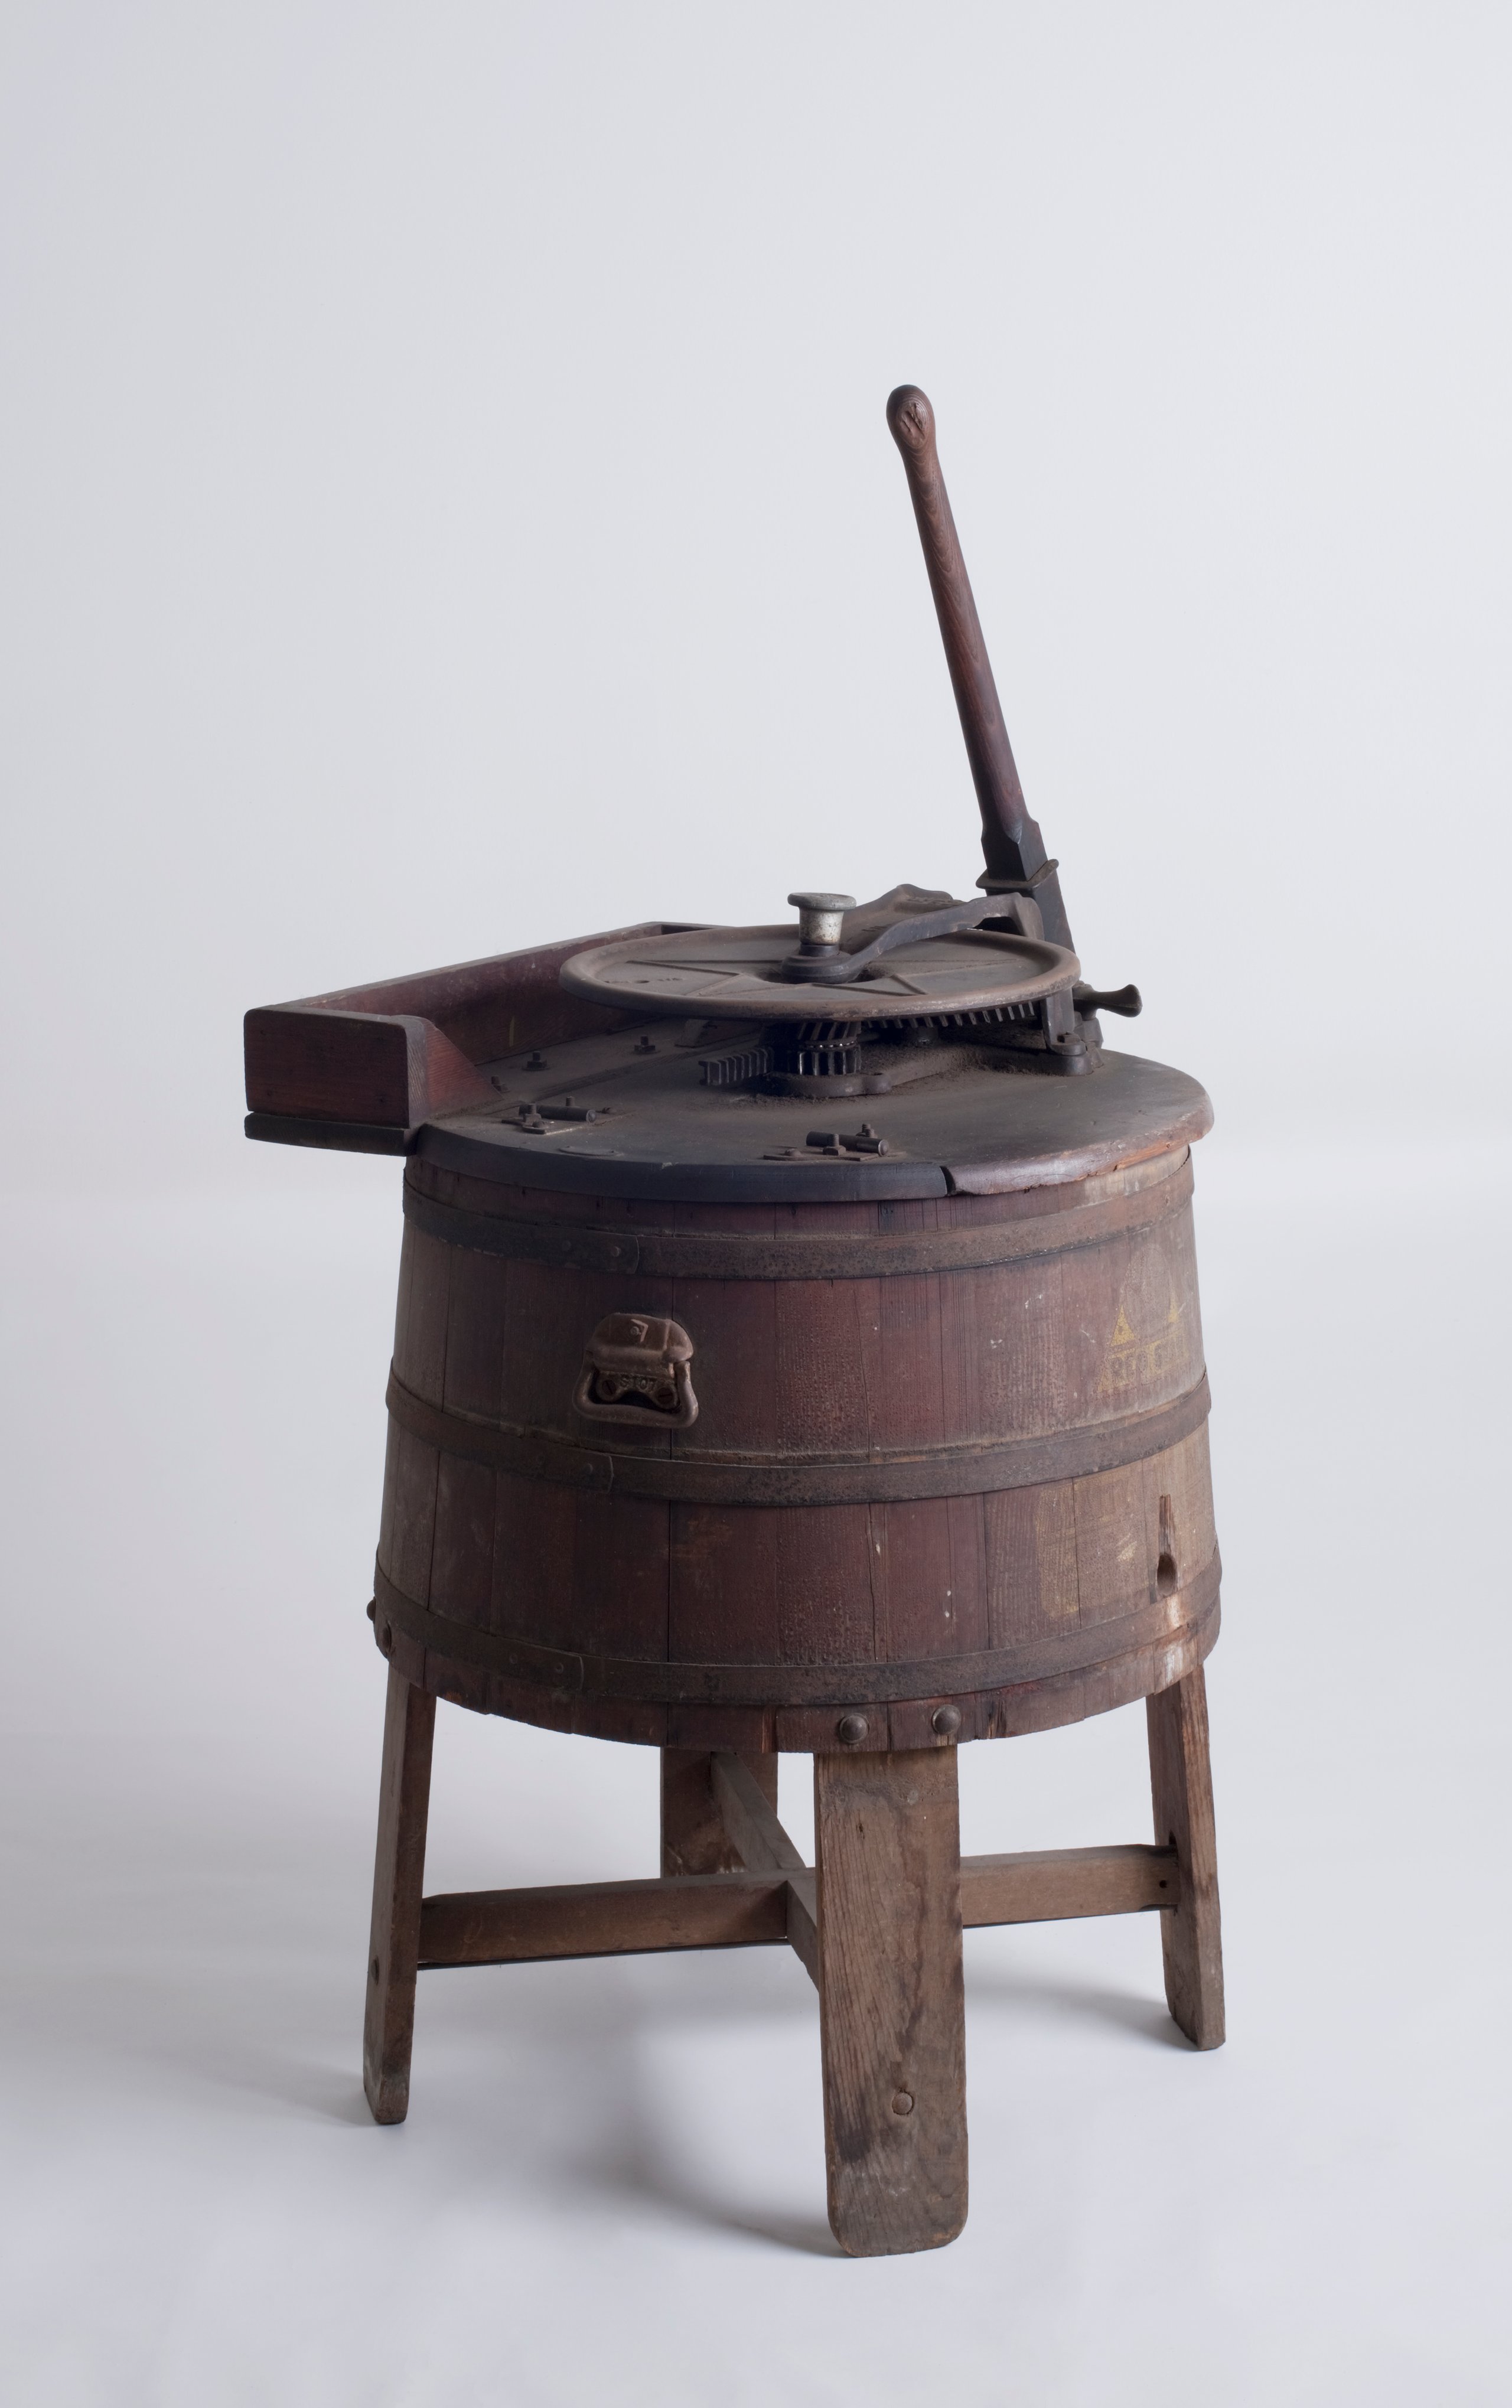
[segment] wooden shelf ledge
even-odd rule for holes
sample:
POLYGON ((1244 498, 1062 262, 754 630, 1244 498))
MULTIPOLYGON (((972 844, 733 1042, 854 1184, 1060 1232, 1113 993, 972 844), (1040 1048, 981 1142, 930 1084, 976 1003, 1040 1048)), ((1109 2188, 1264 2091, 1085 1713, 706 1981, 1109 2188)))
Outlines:
POLYGON ((249 1136, 262 1140, 361 1152, 405 1153, 428 1117, 492 1101, 494 1090, 479 1066, 514 1054, 633 1024, 636 1015, 570 996, 560 983, 560 968, 574 952, 681 924, 644 923, 497 956, 255 1009, 245 1015, 244 1039, 249 1136))

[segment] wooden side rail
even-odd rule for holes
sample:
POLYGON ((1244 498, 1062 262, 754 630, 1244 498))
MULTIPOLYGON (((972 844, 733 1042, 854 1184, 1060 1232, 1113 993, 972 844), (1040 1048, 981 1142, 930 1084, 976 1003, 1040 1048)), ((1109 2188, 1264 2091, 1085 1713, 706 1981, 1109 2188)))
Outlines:
MULTIPOLYGON (((717 1786, 722 1812, 731 1798, 732 1839, 768 1861, 738 1872, 435 1896, 422 1901, 418 1964, 422 1969, 789 1942, 813 1976, 817 1960, 815 1880, 756 1787, 763 1816, 742 1792, 738 1758, 717 1786)), ((1156 1910, 1177 1905, 1179 1881, 1175 1849, 1135 1844, 963 1858, 963 1923, 969 1928, 1156 1910)))
POLYGON ((788 1939, 786 1877, 737 1872, 435 1896, 422 1900, 418 1964, 422 1968, 781 1943, 788 1939))
POLYGON ((1176 1849, 1138 1843, 966 1857, 962 1860, 963 1924, 969 1928, 1121 1914, 1176 1908, 1180 1889, 1176 1849))

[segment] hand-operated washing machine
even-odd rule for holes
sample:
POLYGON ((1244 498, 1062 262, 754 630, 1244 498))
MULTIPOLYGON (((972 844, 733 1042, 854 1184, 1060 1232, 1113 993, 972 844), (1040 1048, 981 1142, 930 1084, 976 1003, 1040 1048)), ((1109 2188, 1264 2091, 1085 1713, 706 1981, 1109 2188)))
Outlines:
POLYGON ((1138 1012, 1138 992, 1084 983, 1056 873, 1020 789, 939 467, 930 403, 906 386, 887 406, 909 482, 980 808, 985 869, 970 900, 903 884, 874 899, 794 892, 795 922, 743 927, 647 924, 248 1014, 250 1136, 405 1155, 405 1227, 372 1626, 390 1670, 364 2036, 367 2099, 380 2123, 406 2115, 418 1971, 479 1963, 789 1942, 819 1988, 830 2218, 842 2247, 860 2256, 934 2247, 959 2233, 967 2212, 962 1928, 1146 1909, 1159 1915, 1170 2013, 1199 2049, 1223 2040, 1222 1984, 1203 1663, 1220 1627, 1189 1151, 1211 1122, 1204 1091, 1183 1073, 1104 1048, 1100 1016, 1138 1012), (435 1699, 663 1754, 661 1875, 644 1880, 427 1898, 421 1881, 435 1699), (961 1858, 956 1751, 1143 1700, 1148 1716, 1154 1842, 961 1858), (813 1756, 817 1863, 806 1867, 776 1814, 780 1755, 813 1756))

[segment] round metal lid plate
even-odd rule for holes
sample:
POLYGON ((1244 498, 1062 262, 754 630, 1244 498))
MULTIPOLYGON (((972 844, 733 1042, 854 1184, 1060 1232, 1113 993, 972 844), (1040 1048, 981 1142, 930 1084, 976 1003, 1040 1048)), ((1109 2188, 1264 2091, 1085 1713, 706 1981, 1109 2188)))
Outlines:
POLYGON ((796 932, 791 924, 749 928, 711 927, 660 936, 643 936, 577 953, 563 966, 560 982, 572 993, 596 1002, 649 1012, 778 1021, 854 1022, 918 1018, 1029 1003, 1072 983, 1080 974, 1076 955, 1048 942, 994 930, 976 930, 904 946, 886 954, 850 984, 792 983, 780 976, 780 966, 795 949, 796 932))

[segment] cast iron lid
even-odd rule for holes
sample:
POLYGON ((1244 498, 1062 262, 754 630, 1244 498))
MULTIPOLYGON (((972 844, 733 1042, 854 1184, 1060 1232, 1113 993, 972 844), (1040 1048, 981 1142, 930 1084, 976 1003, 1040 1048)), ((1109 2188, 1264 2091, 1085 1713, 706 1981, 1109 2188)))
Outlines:
POLYGON ((1196 1140, 1212 1122, 1202 1086, 1178 1070, 1120 1054, 1102 1055, 1096 1078, 1070 1079, 1008 1070, 963 1048, 943 1048, 931 1073, 895 1089, 817 1106, 810 1098, 771 1094, 756 1082, 712 1089, 705 1075, 722 1054, 663 1022, 600 1037, 583 1038, 491 1067, 498 1104, 435 1117, 421 1129, 412 1150, 418 1157, 478 1180, 515 1187, 693 1203, 826 1205, 1000 1193, 1085 1179, 1196 1140))

